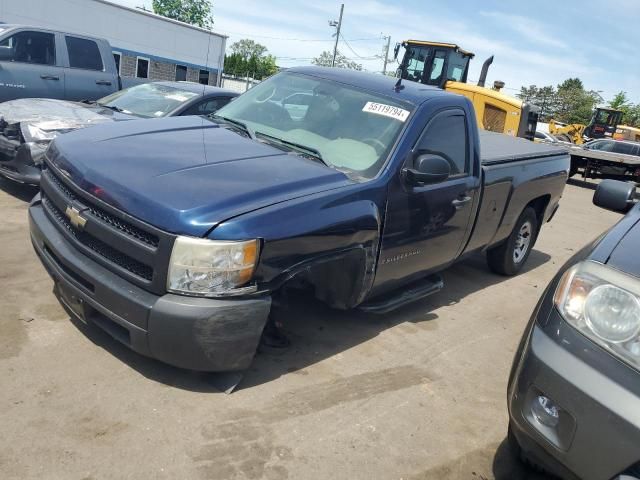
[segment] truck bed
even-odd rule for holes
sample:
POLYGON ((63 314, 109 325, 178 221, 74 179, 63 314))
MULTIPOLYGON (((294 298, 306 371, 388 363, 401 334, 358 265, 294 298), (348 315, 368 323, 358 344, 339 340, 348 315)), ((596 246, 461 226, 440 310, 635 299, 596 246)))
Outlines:
POLYGON ((565 148, 533 142, 522 138, 514 137, 503 134, 480 130, 479 135, 480 140, 481 162, 484 165, 491 165, 514 162, 515 161, 556 156, 561 155, 566 155, 567 151, 565 148))

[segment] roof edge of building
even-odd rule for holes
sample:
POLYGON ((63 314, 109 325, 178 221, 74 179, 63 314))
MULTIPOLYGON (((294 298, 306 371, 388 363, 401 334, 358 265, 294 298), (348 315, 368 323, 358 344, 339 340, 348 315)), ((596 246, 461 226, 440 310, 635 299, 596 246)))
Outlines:
POLYGON ((162 16, 146 10, 138 8, 133 8, 123 5, 115 3, 109 0, 93 0, 93 1, 111 6, 134 13, 148 16, 166 22, 175 24, 205 33, 227 39, 228 35, 223 34, 197 26, 162 16))

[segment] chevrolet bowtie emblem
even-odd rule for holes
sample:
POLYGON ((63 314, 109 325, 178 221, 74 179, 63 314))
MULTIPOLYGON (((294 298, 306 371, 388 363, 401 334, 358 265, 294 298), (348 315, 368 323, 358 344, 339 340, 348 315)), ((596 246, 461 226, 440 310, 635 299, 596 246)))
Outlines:
POLYGON ((87 222, 86 218, 82 217, 79 210, 71 206, 67 206, 65 213, 72 225, 77 229, 82 230, 87 222))

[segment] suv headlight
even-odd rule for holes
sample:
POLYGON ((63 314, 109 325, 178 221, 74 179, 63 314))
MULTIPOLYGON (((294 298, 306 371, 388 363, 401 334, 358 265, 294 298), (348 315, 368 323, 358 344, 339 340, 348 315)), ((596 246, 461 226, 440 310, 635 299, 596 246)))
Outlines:
POLYGON ((640 280, 599 263, 591 261, 584 261, 567 270, 560 281, 554 296, 554 303, 566 321, 592 340, 625 361, 640 369, 640 280))
POLYGON ((167 290, 175 293, 199 296, 216 296, 242 286, 251 280, 257 262, 259 250, 259 240, 239 241, 219 241, 180 236, 174 242, 169 265, 167 283, 167 290))

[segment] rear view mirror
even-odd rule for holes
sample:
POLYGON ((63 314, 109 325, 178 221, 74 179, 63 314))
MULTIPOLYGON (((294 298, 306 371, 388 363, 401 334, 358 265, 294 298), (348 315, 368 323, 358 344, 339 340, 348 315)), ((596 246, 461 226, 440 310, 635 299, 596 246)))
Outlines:
POLYGON ((622 213, 626 213, 635 203, 636 192, 636 188, 634 184, 627 182, 612 180, 603 180, 598 186, 593 198, 593 203, 597 206, 610 210, 622 213))
POLYGON ((394 53, 394 60, 397 60, 399 52, 401 45, 400 43, 396 43, 396 44, 393 51, 394 53))
POLYGON ((7 46, 0 46, 0 61, 9 61, 13 60, 14 56, 14 52, 13 47, 7 46))
POLYGON ((451 173, 451 168, 449 163, 445 158, 440 155, 432 153, 419 153, 415 158, 413 162, 414 168, 408 168, 404 170, 408 182, 413 185, 426 184, 432 184, 441 182, 447 179, 451 173))

